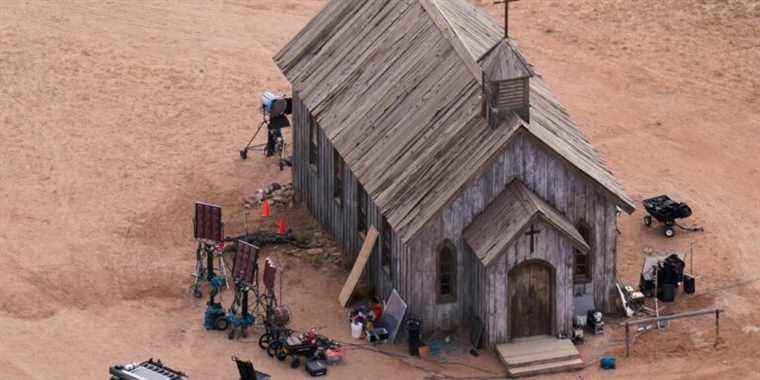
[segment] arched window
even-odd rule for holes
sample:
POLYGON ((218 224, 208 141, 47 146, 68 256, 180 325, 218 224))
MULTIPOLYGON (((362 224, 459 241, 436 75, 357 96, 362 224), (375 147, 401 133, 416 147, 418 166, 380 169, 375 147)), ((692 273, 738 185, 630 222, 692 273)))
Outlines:
POLYGON ((437 253, 437 289, 438 303, 448 303, 455 302, 457 298, 457 256, 456 247, 447 239, 437 253))
POLYGON ((590 248, 588 253, 582 251, 574 247, 574 283, 586 283, 591 281, 593 269, 592 262, 593 244, 591 227, 585 221, 581 221, 577 224, 576 228, 581 236, 586 241, 590 248))

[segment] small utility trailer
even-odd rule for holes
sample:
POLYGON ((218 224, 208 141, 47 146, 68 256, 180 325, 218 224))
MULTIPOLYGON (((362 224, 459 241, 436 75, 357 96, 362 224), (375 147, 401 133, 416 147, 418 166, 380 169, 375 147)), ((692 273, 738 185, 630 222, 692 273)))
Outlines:
POLYGON ((690 228, 679 226, 676 219, 684 219, 692 216, 692 210, 686 203, 680 202, 676 202, 666 195, 659 196, 643 200, 643 204, 648 214, 644 218, 644 224, 648 226, 652 225, 654 220, 665 225, 664 234, 667 237, 673 237, 675 234, 675 226, 688 230, 701 230, 701 228, 690 228))

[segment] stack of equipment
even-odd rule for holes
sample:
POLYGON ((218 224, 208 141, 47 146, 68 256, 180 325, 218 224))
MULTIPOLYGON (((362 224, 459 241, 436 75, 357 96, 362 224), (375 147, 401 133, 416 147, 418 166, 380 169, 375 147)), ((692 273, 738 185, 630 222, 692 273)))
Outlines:
POLYGON ((327 374, 327 367, 325 362, 321 360, 315 359, 311 359, 306 362, 305 367, 306 371, 310 376, 314 377, 323 376, 327 374))
POLYGON ((245 160, 249 150, 263 147, 266 157, 280 153, 280 168, 283 169, 285 165, 291 165, 290 161, 284 156, 284 140, 280 129, 290 127, 290 123, 286 115, 292 114, 292 99, 285 96, 278 96, 268 91, 261 96, 261 108, 263 121, 245 147, 240 152, 241 159, 245 160), (251 146, 255 139, 265 125, 267 128, 267 141, 265 145, 261 146, 251 146))
POLYGON ((685 278, 684 273, 685 263, 678 254, 672 254, 665 256, 649 256, 645 258, 644 267, 641 273, 639 287, 642 293, 647 297, 657 296, 662 302, 673 302, 675 299, 679 283, 684 282, 685 278))
POLYGON ((375 344, 386 342, 389 337, 389 333, 386 328, 378 327, 380 328, 375 328, 367 332, 368 343, 375 344))
POLYGON ((685 264, 676 254, 672 254, 660 262, 657 272, 657 282, 658 286, 657 293, 659 299, 664 302, 673 302, 675 299, 677 290, 679 283, 683 281, 683 271, 685 264))
POLYGON ((587 313, 587 327, 591 330, 592 334, 597 335, 602 334, 604 330, 604 323, 602 319, 603 317, 602 313, 598 311, 594 310, 589 310, 587 313))

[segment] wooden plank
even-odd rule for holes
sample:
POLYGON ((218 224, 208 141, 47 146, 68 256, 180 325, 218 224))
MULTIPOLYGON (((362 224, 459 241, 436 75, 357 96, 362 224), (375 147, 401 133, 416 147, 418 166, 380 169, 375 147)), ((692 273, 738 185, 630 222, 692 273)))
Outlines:
POLYGON ((374 227, 370 227, 363 245, 351 272, 346 282, 339 295, 338 300, 342 307, 346 307, 363 272, 377 239, 378 232, 374 227))
POLYGON ((559 361, 552 361, 546 363, 509 369, 508 372, 509 376, 513 378, 521 378, 531 376, 542 375, 561 372, 573 371, 583 369, 585 366, 584 362, 579 358, 574 359, 559 361))
POLYGON ((555 355, 560 357, 571 356, 579 356, 578 351, 569 339, 559 339, 549 336, 536 336, 532 337, 517 339, 510 343, 496 345, 496 348, 498 353, 508 365, 529 362, 531 358, 538 356, 544 357, 548 355, 555 355))

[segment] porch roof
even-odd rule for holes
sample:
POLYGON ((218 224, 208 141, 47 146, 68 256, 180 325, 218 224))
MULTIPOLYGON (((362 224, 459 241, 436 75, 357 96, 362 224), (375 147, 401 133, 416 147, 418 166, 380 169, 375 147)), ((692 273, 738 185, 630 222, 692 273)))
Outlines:
POLYGON ((558 211, 530 190, 518 179, 514 179, 506 187, 464 230, 463 237, 465 241, 481 261, 484 266, 488 266, 490 262, 503 252, 536 218, 540 218, 568 237, 575 246, 586 253, 590 248, 588 244, 573 225, 558 211))

